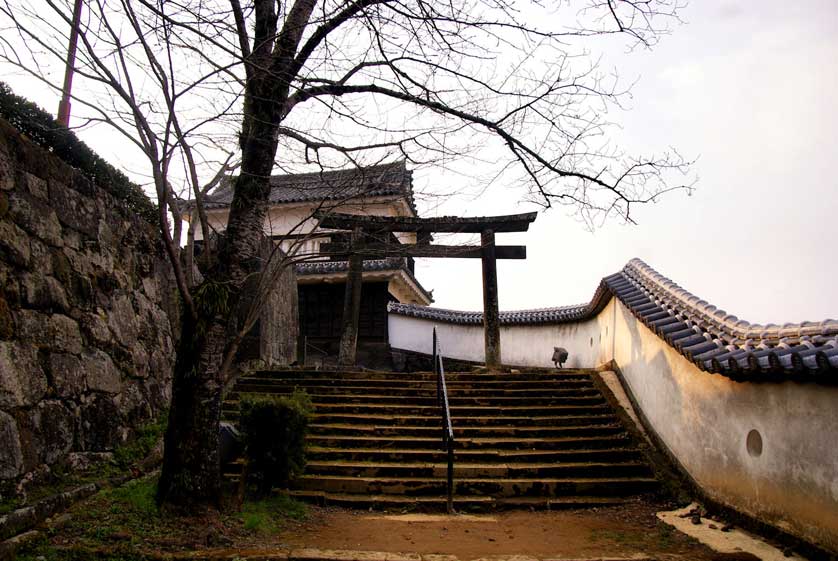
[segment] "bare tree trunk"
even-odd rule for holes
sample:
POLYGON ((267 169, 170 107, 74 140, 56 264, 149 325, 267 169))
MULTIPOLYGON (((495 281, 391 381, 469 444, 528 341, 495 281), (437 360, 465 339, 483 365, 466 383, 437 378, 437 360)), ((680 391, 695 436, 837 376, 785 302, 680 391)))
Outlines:
POLYGON ((172 387, 171 411, 165 439, 166 452, 158 488, 158 498, 163 502, 188 509, 202 505, 220 506, 221 489, 218 445, 223 376, 219 370, 225 345, 225 329, 223 323, 211 318, 199 318, 197 324, 188 314, 184 314, 183 330, 178 348, 172 387), (209 324, 204 335, 200 326, 209 324))
MULTIPOLYGON (((219 506, 221 502, 220 466, 218 452, 220 413, 224 387, 231 374, 226 366, 237 350, 235 335, 238 330, 238 309, 242 288, 249 273, 260 269, 260 244, 270 188, 269 180, 277 148, 275 119, 268 117, 275 108, 270 100, 250 103, 254 118, 243 141, 243 161, 225 235, 221 237, 215 262, 193 294, 197 318, 185 314, 183 332, 178 350, 172 385, 172 405, 166 437, 166 452, 158 490, 158 502, 192 510, 205 506, 219 506)), ((270 96, 257 96, 262 100, 270 96)))

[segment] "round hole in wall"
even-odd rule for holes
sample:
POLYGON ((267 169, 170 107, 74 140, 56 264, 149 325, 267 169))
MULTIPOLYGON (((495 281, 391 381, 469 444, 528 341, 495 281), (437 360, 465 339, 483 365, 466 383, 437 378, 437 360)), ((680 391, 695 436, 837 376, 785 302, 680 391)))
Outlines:
POLYGON ((593 344, 593 337, 591 337, 590 340, 590 345, 592 348, 593 344))
POLYGON ((762 454, 763 444, 761 434, 757 430, 753 429, 747 434, 746 441, 746 449, 751 457, 758 457, 762 454))

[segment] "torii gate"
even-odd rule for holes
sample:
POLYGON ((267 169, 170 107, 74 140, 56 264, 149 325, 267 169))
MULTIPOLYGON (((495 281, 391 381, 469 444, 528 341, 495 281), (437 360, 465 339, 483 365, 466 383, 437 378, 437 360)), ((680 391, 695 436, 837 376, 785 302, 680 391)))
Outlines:
POLYGON ((349 261, 343 315, 343 325, 338 362, 343 365, 355 364, 362 283, 363 260, 371 258, 398 257, 463 258, 481 258, 483 283, 485 364, 489 368, 498 368, 501 364, 499 313, 496 259, 526 259, 526 246, 495 246, 495 233, 526 232, 538 213, 533 213, 488 217, 446 217, 432 218, 369 216, 344 214, 317 214, 322 228, 352 231, 350 244, 323 244, 320 250, 333 255, 348 255, 349 261), (481 246, 451 246, 430 244, 431 233, 481 233, 481 246), (402 244, 395 241, 393 234, 399 232, 412 232, 417 234, 417 244, 402 244))

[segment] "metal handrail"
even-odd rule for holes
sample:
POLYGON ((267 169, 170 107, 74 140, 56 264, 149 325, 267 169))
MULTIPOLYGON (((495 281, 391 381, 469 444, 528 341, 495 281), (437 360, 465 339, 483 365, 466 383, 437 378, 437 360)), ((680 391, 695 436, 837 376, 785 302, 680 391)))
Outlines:
POLYGON ((447 510, 449 514, 454 513, 453 502, 453 496, 454 486, 453 482, 454 442, 454 437, 450 414, 448 395, 442 358, 436 327, 433 331, 433 371, 437 380, 437 401, 440 408, 443 432, 442 439, 443 446, 447 453, 447 510))
POLYGON ((324 356, 328 356, 328 352, 308 342, 308 336, 304 336, 303 361, 303 366, 307 365, 308 353, 309 348, 310 348, 320 353, 324 356))

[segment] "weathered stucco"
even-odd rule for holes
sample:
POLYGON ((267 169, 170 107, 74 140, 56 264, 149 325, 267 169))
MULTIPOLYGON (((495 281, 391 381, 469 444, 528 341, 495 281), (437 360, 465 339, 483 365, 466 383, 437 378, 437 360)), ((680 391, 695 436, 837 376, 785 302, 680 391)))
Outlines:
MULTIPOLYGON (((550 367, 553 346, 565 347, 570 353, 566 367, 597 367, 615 362, 644 419, 672 455, 709 497, 751 516, 834 551, 838 550, 838 447, 834 446, 838 427, 838 386, 795 382, 736 382, 722 376, 703 372, 641 323, 622 303, 612 298, 599 314, 589 320, 559 324, 504 326, 500 332, 504 364, 550 367), (746 441, 751 430, 759 431, 762 443, 761 455, 749 453, 746 441)), ((438 322, 390 313, 389 320, 390 343, 393 348, 430 354, 432 329, 437 326, 444 356, 462 360, 483 361, 482 326, 438 322)))
POLYGON ((46 474, 52 465, 66 463, 71 454, 76 459, 114 449, 140 425, 154 419, 169 403, 174 342, 169 317, 178 313, 168 265, 154 227, 130 212, 119 200, 0 120, 0 495, 28 474, 46 474))

